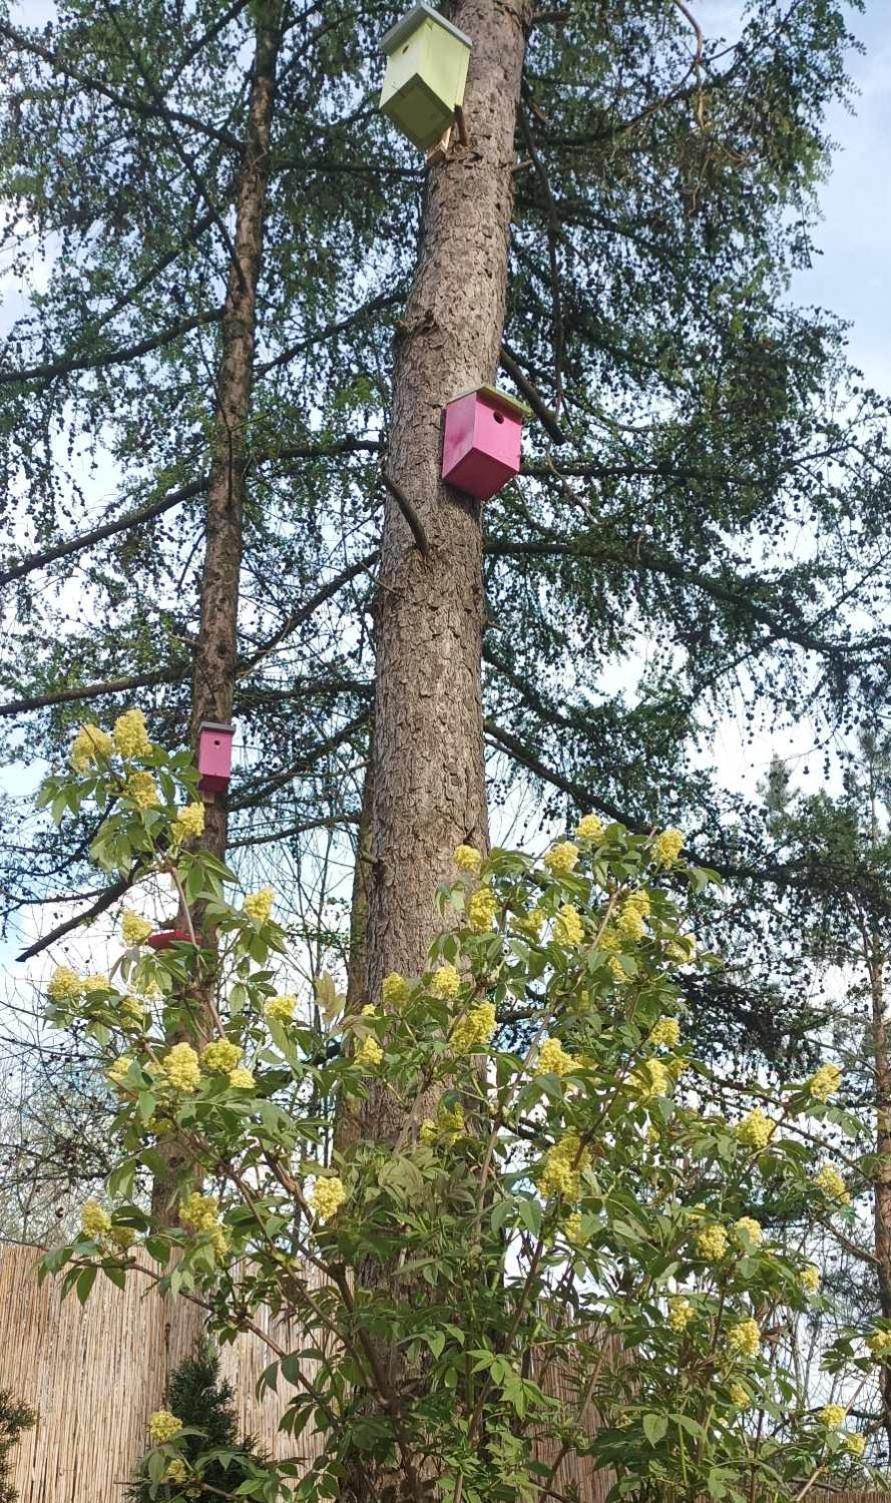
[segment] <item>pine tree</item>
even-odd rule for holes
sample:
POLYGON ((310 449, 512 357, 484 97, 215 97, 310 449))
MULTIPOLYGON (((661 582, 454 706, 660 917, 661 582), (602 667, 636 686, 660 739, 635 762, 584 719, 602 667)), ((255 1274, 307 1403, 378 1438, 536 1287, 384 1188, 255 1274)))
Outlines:
MULTIPOLYGON (((448 397, 464 377, 457 351, 403 317, 424 201, 474 169, 473 129, 485 140, 490 124, 467 109, 470 154, 428 167, 375 112, 379 36, 396 11, 376 5, 283 10, 272 89, 275 8, 141 1, 94 15, 63 5, 48 32, 2 21, 0 35, 20 87, 2 117, 2 188, 22 208, 4 232, 25 305, 5 344, 0 375, 0 449, 7 513, 22 541, 1 573, 11 594, 3 753, 58 754, 74 718, 145 695, 159 738, 185 740, 202 694, 225 715, 230 697, 249 747, 230 805, 238 848, 302 855, 318 827, 353 828, 361 806, 355 770, 367 757, 372 693, 370 639, 380 541, 381 460, 400 470, 400 405, 390 399, 428 347, 448 397), (49 255, 47 288, 32 299, 25 278, 34 238, 49 255), (88 465, 111 453, 121 489, 98 500, 88 465), (242 276, 234 275, 240 197, 249 183, 242 276), (86 589, 63 591, 75 568, 86 589)), ((501 177, 513 205, 503 326, 488 357, 537 404, 523 480, 487 507, 482 569, 486 600, 482 687, 462 685, 451 719, 482 695, 491 790, 534 781, 546 816, 564 818, 591 804, 646 827, 656 809, 701 831, 699 854, 727 871, 763 870, 763 829, 723 795, 695 753, 703 728, 741 693, 751 714, 792 713, 806 702, 831 723, 845 722, 884 681, 881 588, 871 567, 885 547, 883 403, 850 387, 839 326, 779 298, 790 267, 808 259, 812 191, 825 161, 824 109, 845 92, 843 8, 808 0, 786 25, 778 0, 761 0, 737 40, 698 39, 681 7, 649 1, 539 14, 527 37, 516 130, 501 177), (638 690, 627 700, 607 686, 639 639, 661 644, 638 690), (814 533, 814 556, 802 564, 783 549, 783 532, 800 517, 814 533), (741 835, 727 852, 728 812, 741 835)), ((78 885, 84 839, 23 831, 12 799, 0 859, 7 911, 78 885)), ((378 593, 383 657, 399 616, 387 588, 378 593)), ((470 16, 480 60, 499 9, 470 16)), ((386 522, 385 572, 402 521, 386 522)))
POLYGON ((18 1492, 12 1485, 12 1468, 11 1453, 20 1440, 22 1433, 36 1425, 37 1415, 33 1410, 16 1399, 10 1390, 3 1388, 0 1392, 0 1503, 15 1503, 19 1496, 18 1492))
MULTIPOLYGON (((240 1440, 233 1404, 234 1392, 228 1380, 220 1380, 218 1356, 209 1343, 204 1343, 193 1358, 185 1360, 171 1376, 166 1396, 166 1407, 181 1420, 184 1426, 197 1428, 201 1434, 183 1437, 179 1451, 187 1463, 216 1450, 234 1454, 226 1461, 219 1459, 201 1465, 200 1482, 195 1478, 189 1486, 196 1489, 188 1496, 208 1501, 221 1495, 231 1496, 250 1474, 238 1457, 256 1457, 258 1453, 252 1439, 240 1440)), ((129 1491, 131 1503, 154 1503, 158 1495, 149 1481, 144 1460, 137 1468, 137 1479, 129 1491)), ((170 1484, 170 1497, 182 1490, 170 1484)))

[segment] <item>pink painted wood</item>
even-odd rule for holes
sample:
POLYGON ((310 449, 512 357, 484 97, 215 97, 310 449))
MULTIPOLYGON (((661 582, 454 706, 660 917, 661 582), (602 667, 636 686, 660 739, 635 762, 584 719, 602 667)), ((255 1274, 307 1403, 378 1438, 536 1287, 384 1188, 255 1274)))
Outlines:
POLYGON ((216 793, 225 791, 230 780, 232 759, 232 745, 234 730, 231 725, 212 722, 203 722, 199 729, 198 761, 199 787, 203 792, 216 793))
POLYGON ((490 499, 511 479, 520 472, 523 407, 512 398, 504 397, 488 386, 476 391, 461 395, 446 406, 445 413, 442 477, 448 483, 480 500, 490 499))
POLYGON ((149 936, 146 942, 150 947, 157 951, 164 950, 178 943, 193 945, 194 941, 188 931, 174 929, 157 931, 149 936))

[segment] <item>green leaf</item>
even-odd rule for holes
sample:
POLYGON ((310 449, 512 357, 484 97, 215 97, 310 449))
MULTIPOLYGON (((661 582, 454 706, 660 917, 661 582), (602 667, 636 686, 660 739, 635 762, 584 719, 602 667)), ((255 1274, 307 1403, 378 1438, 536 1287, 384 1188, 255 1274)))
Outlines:
POLYGON ((75 1291, 79 1302, 84 1305, 89 1297, 96 1279, 98 1270, 94 1265, 81 1270, 76 1278, 75 1291))
POLYGON ((663 1414, 654 1412, 643 1415, 643 1427, 645 1435, 651 1446, 656 1446, 665 1436, 668 1426, 668 1418, 663 1414))

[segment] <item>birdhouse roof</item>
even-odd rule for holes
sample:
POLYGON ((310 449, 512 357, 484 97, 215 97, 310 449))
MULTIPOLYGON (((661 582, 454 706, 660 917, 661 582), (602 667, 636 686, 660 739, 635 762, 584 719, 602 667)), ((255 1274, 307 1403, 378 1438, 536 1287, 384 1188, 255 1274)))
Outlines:
POLYGON ((393 52, 403 42, 426 20, 431 20, 455 37, 469 49, 473 46, 471 39, 456 26, 426 2, 417 5, 397 22, 381 39, 380 44, 381 50, 386 54, 393 52))
POLYGON ((230 734, 234 734, 234 726, 230 723, 217 722, 209 721, 202 721, 199 727, 201 731, 207 730, 211 731, 224 732, 230 734))
POLYGON ((492 405, 529 420, 533 415, 532 410, 520 400, 490 385, 483 385, 458 394, 457 401, 460 397, 473 394, 483 398, 492 405))

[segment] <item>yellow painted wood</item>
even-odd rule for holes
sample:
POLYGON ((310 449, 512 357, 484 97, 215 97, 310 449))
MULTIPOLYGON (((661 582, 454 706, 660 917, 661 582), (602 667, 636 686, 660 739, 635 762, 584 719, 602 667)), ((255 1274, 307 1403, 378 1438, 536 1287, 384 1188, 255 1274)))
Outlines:
POLYGON ((454 119, 455 110, 463 101, 471 48, 469 39, 427 6, 421 4, 383 38, 381 45, 387 55, 387 66, 379 107, 418 148, 426 149, 435 144, 454 119))

